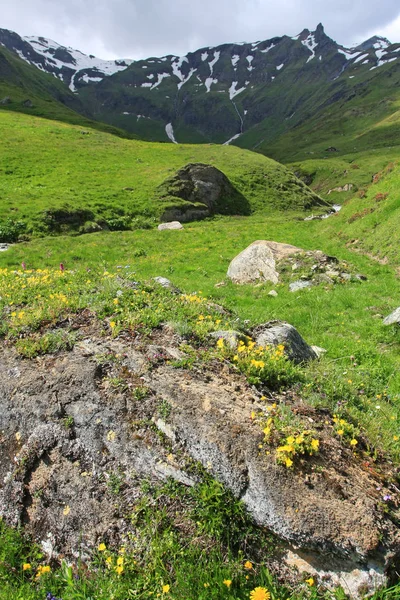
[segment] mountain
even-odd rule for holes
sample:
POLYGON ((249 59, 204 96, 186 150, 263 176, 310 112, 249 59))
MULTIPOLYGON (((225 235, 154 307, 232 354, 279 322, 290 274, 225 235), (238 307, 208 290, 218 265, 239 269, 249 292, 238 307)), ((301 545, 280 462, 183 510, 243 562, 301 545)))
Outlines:
POLYGON ((112 126, 90 119, 90 115, 78 96, 69 89, 58 79, 45 72, 41 72, 35 67, 27 63, 14 53, 0 46, 0 108, 9 111, 22 112, 51 119, 110 132, 121 137, 134 137, 123 132, 112 126))
POLYGON ((134 61, 128 59, 114 60, 101 60, 92 55, 88 56, 78 50, 63 46, 47 38, 34 36, 22 37, 16 33, 5 29, 0 29, 0 44, 19 55, 22 59, 41 70, 56 76, 63 81, 73 92, 88 83, 101 81, 104 77, 124 69, 134 61))
POLYGON ((345 48, 327 36, 320 23, 314 32, 306 29, 294 37, 284 36, 251 43, 236 43, 204 48, 180 57, 173 55, 137 61, 102 61, 43 38, 23 38, 12 32, 0 29, 0 42, 28 62, 60 79, 74 91, 85 112, 97 120, 120 128, 147 140, 192 143, 230 143, 266 154, 284 162, 326 156, 331 152, 348 153, 356 148, 366 148, 372 144, 378 147, 396 143, 400 121, 397 117, 397 103, 400 98, 400 44, 393 44, 385 38, 376 36, 353 48, 345 48), (387 128, 388 117, 393 118, 387 128))

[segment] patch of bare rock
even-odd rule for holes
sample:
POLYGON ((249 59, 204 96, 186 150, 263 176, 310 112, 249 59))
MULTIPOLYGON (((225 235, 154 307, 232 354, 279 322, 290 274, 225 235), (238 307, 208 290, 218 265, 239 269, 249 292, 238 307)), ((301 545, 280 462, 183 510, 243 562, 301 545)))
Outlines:
POLYGON ((281 283, 288 283, 290 291, 294 292, 321 284, 328 284, 343 283, 353 281, 361 281, 366 278, 362 274, 353 273, 351 266, 345 261, 341 261, 318 250, 307 251, 288 244, 263 240, 259 240, 254 242, 232 260, 227 271, 227 277, 235 284, 249 284, 269 282, 274 284, 281 283))
MULTIPOLYGON (((264 410, 260 394, 230 367, 221 363, 190 370, 172 367, 168 361, 182 357, 179 338, 166 329, 155 339, 144 342, 101 338, 94 333, 80 341, 72 351, 30 360, 20 360, 12 348, 0 348, 0 515, 11 525, 22 524, 42 545, 48 554, 87 557, 100 540, 116 544, 130 531, 129 508, 140 498, 142 478, 161 481, 170 477, 190 487, 197 479, 187 467, 189 459, 199 461, 221 482, 243 501, 257 523, 269 529, 287 543, 287 563, 320 575, 328 585, 341 584, 356 598, 361 590, 371 590, 387 580, 386 571, 395 564, 400 554, 399 530, 380 506, 380 495, 394 492, 385 487, 385 477, 377 474, 332 436, 326 424, 326 415, 304 404, 297 394, 276 395, 274 402, 287 404, 310 427, 317 430, 321 442, 319 454, 300 460, 293 470, 277 464, 274 454, 259 450, 264 433, 250 417, 253 410, 264 410), (114 495, 110 484, 117 473, 122 482, 120 495, 114 495), (111 383, 122 378, 125 384, 115 387, 111 383), (168 405, 168 412, 159 409, 168 405)), ((294 352, 303 352, 305 361, 316 354, 290 325, 273 322, 254 331, 256 341, 274 343, 283 339, 294 352)))

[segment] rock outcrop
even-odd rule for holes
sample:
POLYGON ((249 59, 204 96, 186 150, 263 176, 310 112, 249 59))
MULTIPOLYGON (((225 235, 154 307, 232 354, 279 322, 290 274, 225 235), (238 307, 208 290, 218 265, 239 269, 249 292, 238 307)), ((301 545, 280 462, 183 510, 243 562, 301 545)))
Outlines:
POLYGON ((160 185, 156 191, 156 195, 163 203, 168 205, 161 217, 162 221, 177 219, 184 222, 202 219, 215 214, 236 215, 250 215, 250 207, 248 201, 232 184, 223 172, 211 165, 199 163, 191 163, 180 169, 174 176, 169 178, 160 185))
POLYGON ((166 331, 148 347, 123 340, 101 339, 89 327, 88 334, 72 351, 33 360, 20 360, 12 349, 1 348, 0 358, 0 514, 8 523, 24 525, 50 554, 87 557, 100 540, 116 543, 131 530, 129 520, 124 517, 132 503, 140 497, 141 478, 161 480, 171 477, 187 485, 193 485, 196 477, 186 471, 187 457, 200 461, 220 481, 242 500, 258 524, 265 526, 298 549, 288 557, 324 574, 326 582, 338 580, 356 595, 361 584, 371 588, 385 581, 385 569, 400 549, 399 531, 379 505, 380 494, 389 493, 382 482, 329 433, 325 415, 303 404, 295 397, 277 397, 276 402, 284 402, 305 419, 306 428, 316 428, 321 441, 319 455, 300 460, 293 470, 277 464, 274 453, 259 452, 263 434, 259 425, 250 418, 252 411, 262 410, 262 403, 256 391, 240 376, 228 371, 222 364, 204 372, 174 368, 168 365, 169 356, 177 356, 179 341, 166 331), (113 490, 117 478, 123 491, 117 496, 113 490), (113 387, 112 382, 124 378, 124 385, 113 387), (155 427, 164 435, 156 435, 155 427))

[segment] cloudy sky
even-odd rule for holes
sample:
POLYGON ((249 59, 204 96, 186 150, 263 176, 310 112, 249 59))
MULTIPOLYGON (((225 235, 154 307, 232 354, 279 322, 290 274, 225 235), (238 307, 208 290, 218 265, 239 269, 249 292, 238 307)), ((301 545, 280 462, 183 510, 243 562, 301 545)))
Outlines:
POLYGON ((142 58, 167 54, 181 55, 201 47, 235 41, 257 41, 284 34, 295 35, 305 28, 313 29, 320 21, 324 24, 326 33, 339 43, 350 46, 376 34, 383 35, 394 41, 400 41, 400 0, 200 0, 196 2, 185 0, 12 0, 0 0, 0 28, 10 29, 22 35, 40 35, 102 58, 142 58))

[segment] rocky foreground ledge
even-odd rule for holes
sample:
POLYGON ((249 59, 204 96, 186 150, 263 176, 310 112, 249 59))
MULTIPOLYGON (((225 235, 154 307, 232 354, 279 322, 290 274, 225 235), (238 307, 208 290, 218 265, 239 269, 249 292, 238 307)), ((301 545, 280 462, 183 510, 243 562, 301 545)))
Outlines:
POLYGON ((11 525, 23 524, 50 556, 88 557, 101 539, 111 544, 120 542, 132 526, 125 515, 140 496, 142 480, 162 480, 172 478, 188 486, 195 484, 196 476, 190 466, 197 460, 216 478, 241 498, 258 524, 269 529, 285 542, 286 564, 319 577, 329 586, 341 584, 354 598, 385 583, 399 566, 400 537, 398 528, 382 508, 380 500, 382 493, 393 494, 393 490, 385 489, 385 464, 378 471, 332 435, 332 416, 306 405, 295 391, 271 394, 267 400, 225 361, 216 361, 189 370, 181 367, 186 359, 179 336, 166 326, 157 329, 146 338, 100 336, 100 324, 88 310, 74 317, 74 327, 80 330, 80 339, 72 350, 23 360, 11 345, 0 349, 0 514, 11 525), (303 427, 318 432, 319 452, 299 460, 294 468, 286 468, 265 445, 265 434, 254 414, 272 414, 281 406, 289 407, 303 427), (116 478, 124 483, 117 498, 111 489, 116 478))

